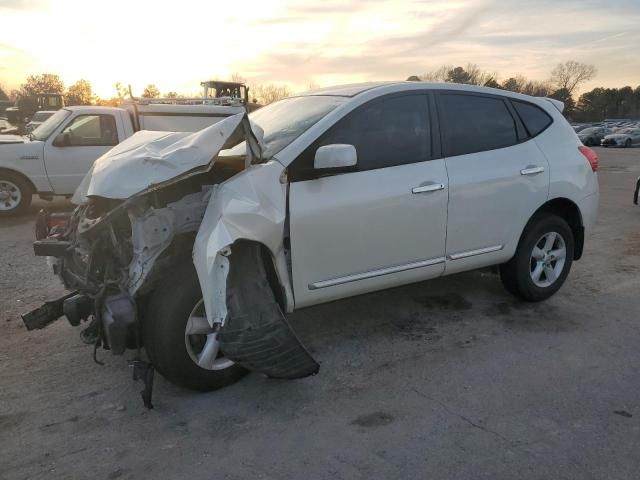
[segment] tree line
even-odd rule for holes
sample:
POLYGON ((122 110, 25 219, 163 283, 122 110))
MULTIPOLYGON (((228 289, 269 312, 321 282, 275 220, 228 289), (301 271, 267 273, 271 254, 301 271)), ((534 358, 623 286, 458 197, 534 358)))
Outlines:
MULTIPOLYGON (((500 82, 498 73, 486 71, 471 63, 464 66, 445 65, 432 71, 409 77, 408 80, 450 82, 477 85, 507 90, 534 96, 541 96, 555 98, 565 103, 565 116, 576 121, 600 121, 606 118, 640 118, 640 85, 635 87, 607 88, 598 87, 582 94, 575 98, 582 85, 596 76, 597 72, 593 65, 572 61, 568 61, 555 66, 547 80, 533 80, 520 75, 509 76, 500 82)), ((89 81, 81 79, 66 88, 58 75, 45 73, 29 76, 19 89, 11 91, 8 95, 0 86, 0 101, 7 100, 15 101, 39 93, 63 94, 67 105, 118 105, 129 96, 129 90, 121 83, 116 83, 114 87, 115 95, 110 98, 100 98, 94 94, 89 81)), ((232 75, 232 80, 248 84, 250 99, 264 105, 292 95, 293 91, 286 85, 252 83, 237 73, 232 75)), ((154 83, 145 87, 141 96, 145 98, 180 98, 185 96, 173 91, 167 92, 163 95, 154 83)), ((318 88, 318 84, 310 83, 308 89, 318 88)))
POLYGON ((552 71, 549 78, 541 81, 529 79, 522 75, 510 76, 499 82, 498 73, 485 71, 474 64, 468 64, 464 67, 447 65, 426 73, 409 77, 408 80, 442 82, 451 82, 491 87, 530 95, 554 98, 564 102, 565 106, 564 114, 573 121, 600 121, 606 118, 640 118, 640 85, 635 88, 628 86, 620 88, 607 88, 597 87, 576 97, 577 93, 582 85, 596 76, 597 69, 592 65, 574 61, 568 61, 557 65, 552 71))
MULTIPOLYGON (((101 98, 95 94, 89 81, 81 79, 66 88, 61 78, 54 74, 45 73, 38 75, 30 75, 20 87, 7 94, 0 85, 0 101, 19 101, 23 99, 28 99, 39 93, 59 94, 64 96, 65 105, 90 105, 117 106, 130 96, 129 89, 119 82, 114 84, 115 95, 109 98, 101 98)), ((250 99, 254 102, 265 105, 294 94, 287 85, 265 84, 257 84, 249 82, 238 74, 234 74, 231 80, 248 84, 250 99)), ((155 84, 149 84, 143 89, 142 98, 186 98, 187 96, 174 91, 170 91, 163 94, 155 84)))

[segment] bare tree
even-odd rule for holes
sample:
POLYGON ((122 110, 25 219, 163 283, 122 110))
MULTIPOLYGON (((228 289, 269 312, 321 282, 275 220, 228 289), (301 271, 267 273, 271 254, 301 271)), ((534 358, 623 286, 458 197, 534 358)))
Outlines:
POLYGON ((443 65, 436 70, 422 74, 420 77, 421 80, 431 82, 445 82, 447 78, 448 74, 454 67, 451 65, 443 65))
POLYGON ((261 105, 266 105, 287 97, 293 95, 291 90, 287 85, 264 84, 259 84, 251 87, 252 97, 256 99, 261 105))
POLYGON ((562 64, 558 64, 553 70, 551 76, 551 82, 555 84, 557 90, 565 89, 570 95, 583 83, 595 77, 597 70, 595 66, 571 60, 562 64))
POLYGON ((246 84, 247 83, 247 79, 241 74, 237 72, 236 72, 231 75, 231 81, 234 82, 246 84))

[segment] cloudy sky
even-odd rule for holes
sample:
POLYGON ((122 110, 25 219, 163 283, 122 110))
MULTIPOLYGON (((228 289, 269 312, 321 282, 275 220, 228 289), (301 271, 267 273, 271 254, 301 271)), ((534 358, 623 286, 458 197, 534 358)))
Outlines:
POLYGON ((321 86, 367 80, 393 80, 433 70, 442 65, 474 63, 505 78, 518 73, 539 80, 547 79, 554 64, 571 59, 595 64, 599 74, 588 86, 640 85, 640 0, 476 0, 444 1, 399 0, 228 1, 208 0, 151 1, 141 0, 0 0, 0 84, 13 89, 30 73, 58 73, 68 85, 83 77, 91 82, 99 96, 112 97, 114 82, 131 83, 138 94, 147 83, 156 83, 162 91, 198 92, 200 80, 217 77, 223 79, 236 72, 255 82, 287 83, 295 90, 302 90, 312 82, 321 86))

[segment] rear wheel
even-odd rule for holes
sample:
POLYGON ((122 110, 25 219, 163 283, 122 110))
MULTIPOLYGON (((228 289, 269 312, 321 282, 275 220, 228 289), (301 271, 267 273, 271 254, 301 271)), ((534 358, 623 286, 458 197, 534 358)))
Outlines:
POLYGON ((26 212, 31 204, 33 190, 30 184, 20 175, 10 172, 0 172, 0 216, 18 215, 26 212))
POLYGON ((500 266, 500 271, 502 283, 509 292, 526 301, 540 301, 548 298, 558 291, 566 279, 570 270, 574 254, 574 239, 572 231, 566 221, 557 215, 542 213, 534 217, 525 228, 514 257, 508 262, 500 266))
POLYGON ((627 139, 624 144, 625 148, 630 148, 632 146, 632 142, 631 139, 627 139))
POLYGON ((246 369, 226 358, 220 349, 216 331, 210 327, 205 314, 200 286, 193 265, 187 260, 184 265, 177 268, 167 280, 156 289, 149 300, 149 306, 143 324, 143 331, 145 347, 152 363, 159 373, 173 383, 191 389, 205 391, 217 389, 234 383, 248 373, 246 369))

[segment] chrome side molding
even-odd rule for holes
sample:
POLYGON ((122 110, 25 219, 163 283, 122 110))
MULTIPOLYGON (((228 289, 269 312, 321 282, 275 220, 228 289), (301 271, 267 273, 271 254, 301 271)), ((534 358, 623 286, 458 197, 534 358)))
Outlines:
POLYGON ((488 253, 490 253, 502 250, 504 247, 504 245, 497 245, 493 246, 461 252, 448 255, 448 259, 452 260, 456 260, 488 253))
POLYGON ((307 285, 309 289, 314 290, 339 285, 352 282, 400 272, 434 265, 444 263, 446 259, 443 257, 440 257, 431 259, 379 269, 361 273, 349 275, 332 279, 324 280, 307 285))

